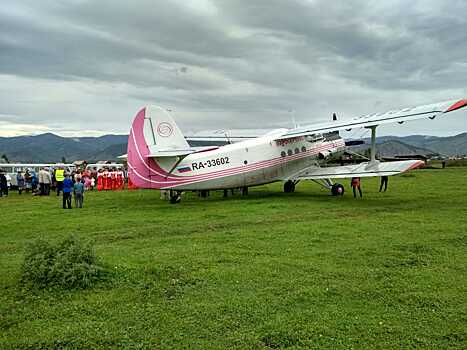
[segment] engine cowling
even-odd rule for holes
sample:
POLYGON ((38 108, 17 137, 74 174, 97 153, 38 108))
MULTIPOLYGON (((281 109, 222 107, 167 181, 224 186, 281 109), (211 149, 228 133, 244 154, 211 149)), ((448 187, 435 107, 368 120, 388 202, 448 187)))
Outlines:
POLYGON ((331 149, 327 149, 329 150, 322 151, 318 153, 318 159, 322 160, 327 159, 334 155, 338 152, 337 148, 333 148, 331 149))

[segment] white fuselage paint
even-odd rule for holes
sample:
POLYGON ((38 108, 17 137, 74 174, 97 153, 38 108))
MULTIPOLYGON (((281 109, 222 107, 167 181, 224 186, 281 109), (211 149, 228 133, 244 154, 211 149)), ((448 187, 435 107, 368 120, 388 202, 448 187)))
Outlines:
POLYGON ((172 170, 171 174, 193 180, 187 183, 176 185, 172 184, 163 188, 178 190, 207 190, 237 188, 247 186, 254 186, 283 180, 307 168, 318 165, 318 153, 329 151, 334 153, 343 150, 346 143, 340 138, 331 141, 323 140, 309 142, 303 137, 285 140, 275 140, 284 130, 278 130, 264 136, 250 140, 223 146, 213 150, 195 153, 188 155, 178 164, 170 158, 164 160, 158 159, 159 166, 168 172, 172 170))

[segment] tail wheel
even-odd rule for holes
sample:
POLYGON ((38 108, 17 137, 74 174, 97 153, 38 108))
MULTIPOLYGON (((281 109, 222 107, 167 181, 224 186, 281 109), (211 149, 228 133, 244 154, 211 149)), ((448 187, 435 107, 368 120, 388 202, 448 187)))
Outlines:
POLYGON ((291 193, 295 191, 295 183, 293 181, 289 180, 284 183, 284 192, 287 193, 291 193))
POLYGON ((174 192, 176 193, 171 193, 170 196, 170 203, 172 204, 176 204, 180 203, 181 199, 181 193, 179 192, 174 192))
POLYGON ((344 186, 342 184, 336 183, 337 184, 333 184, 331 188, 331 192, 333 196, 343 196, 345 191, 344 186))

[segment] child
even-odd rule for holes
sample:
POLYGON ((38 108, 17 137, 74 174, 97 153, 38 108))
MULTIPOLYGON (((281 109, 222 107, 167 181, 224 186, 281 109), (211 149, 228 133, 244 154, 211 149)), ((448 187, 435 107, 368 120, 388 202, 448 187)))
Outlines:
POLYGON ((84 184, 80 181, 76 182, 75 182, 73 186, 73 190, 75 201, 75 208, 82 208, 83 204, 84 196, 84 184))

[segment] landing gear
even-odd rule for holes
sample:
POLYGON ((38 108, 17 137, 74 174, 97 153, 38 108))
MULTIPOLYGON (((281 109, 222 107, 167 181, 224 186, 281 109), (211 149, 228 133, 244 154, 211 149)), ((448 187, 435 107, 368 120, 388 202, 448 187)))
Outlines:
POLYGON ((333 196, 343 196, 344 194, 344 186, 342 184, 336 183, 334 184, 333 184, 331 188, 331 192, 333 196))
POLYGON ((291 193, 295 191, 295 183, 293 181, 289 180, 284 183, 284 192, 287 193, 291 193))
POLYGON ((172 204, 176 204, 180 203, 181 199, 181 192, 177 191, 170 191, 170 203, 172 204))

